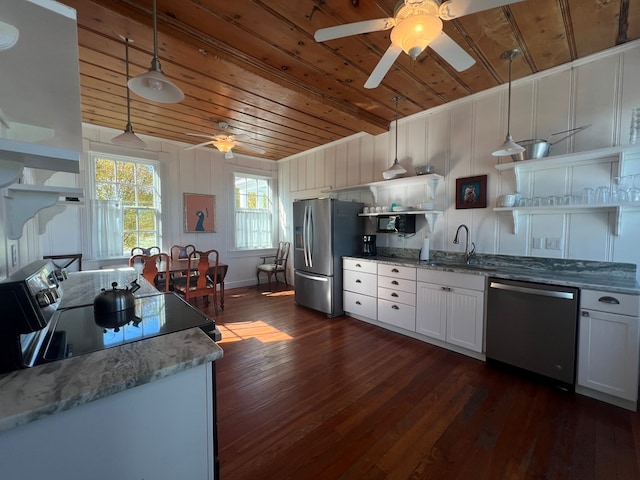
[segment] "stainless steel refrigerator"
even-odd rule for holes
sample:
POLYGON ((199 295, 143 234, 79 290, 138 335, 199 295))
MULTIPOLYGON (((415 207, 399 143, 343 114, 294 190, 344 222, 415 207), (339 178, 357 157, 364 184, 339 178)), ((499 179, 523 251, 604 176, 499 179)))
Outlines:
POLYGON ((364 231, 363 218, 358 216, 364 205, 360 203, 327 198, 296 201, 293 205, 294 235, 295 299, 296 304, 314 309, 325 313, 330 317, 343 315, 342 282, 342 257, 359 253, 362 235, 364 231))

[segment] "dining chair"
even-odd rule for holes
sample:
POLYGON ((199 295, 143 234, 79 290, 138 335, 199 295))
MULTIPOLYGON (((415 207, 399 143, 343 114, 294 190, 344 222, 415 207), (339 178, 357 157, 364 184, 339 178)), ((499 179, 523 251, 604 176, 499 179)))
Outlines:
POLYGON ((263 263, 257 266, 257 274, 258 287, 260 284, 260 273, 267 273, 269 289, 271 291, 271 281, 272 275, 278 283, 277 273, 281 272, 283 273, 285 285, 288 286, 287 275, 287 264, 290 247, 290 242, 279 242, 278 250, 275 255, 265 256, 261 256, 263 263), (267 263, 267 259, 273 259, 272 262, 267 263))
POLYGON ((138 246, 131 249, 131 256, 138 255, 136 254, 149 255, 159 254, 162 252, 161 251, 160 247, 156 246, 148 247, 142 247, 138 246))
POLYGON ((185 259, 189 257, 190 253, 196 250, 195 245, 190 244, 183 246, 177 245, 173 245, 170 250, 172 260, 173 259, 185 259))
POLYGON ((183 277, 174 278, 174 291, 182 295, 189 303, 193 298, 205 297, 207 306, 209 303, 209 296, 213 296, 215 313, 218 313, 217 291, 218 275, 219 252, 214 249, 206 251, 200 251, 196 250, 191 253, 188 258, 189 260, 186 275, 183 277))
POLYGON ((164 253, 160 253, 153 255, 136 254, 129 259, 129 266, 134 267, 144 278, 161 291, 168 292, 171 290, 170 267, 170 259, 168 254, 164 253), (139 266, 142 266, 142 271, 138 270, 139 266))

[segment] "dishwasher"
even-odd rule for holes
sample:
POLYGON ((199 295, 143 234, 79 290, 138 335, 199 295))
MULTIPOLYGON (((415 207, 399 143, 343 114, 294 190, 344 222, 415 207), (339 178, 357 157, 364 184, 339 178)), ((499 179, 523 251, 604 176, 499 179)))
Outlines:
POLYGON ((573 390, 575 383, 576 350, 578 318, 579 292, 577 288, 489 277, 488 281, 486 331, 486 359, 515 367, 543 376, 559 386, 573 390))

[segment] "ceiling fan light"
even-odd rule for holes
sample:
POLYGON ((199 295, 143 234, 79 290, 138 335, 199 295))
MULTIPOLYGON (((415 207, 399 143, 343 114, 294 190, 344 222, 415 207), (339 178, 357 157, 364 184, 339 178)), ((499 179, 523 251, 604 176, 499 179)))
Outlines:
POLYGON ((225 153, 224 157, 226 158, 224 159, 231 159, 233 158, 233 154, 231 150, 229 150, 229 151, 225 153))
POLYGON ((525 151, 525 148, 515 142, 509 133, 506 137, 505 142, 500 146, 498 150, 494 151, 492 154, 494 156, 506 156, 516 154, 525 151))
POLYGON ((219 140, 214 140, 213 145, 221 152, 226 153, 231 151, 231 149, 236 145, 233 143, 223 139, 219 140))
POLYGON ((149 100, 161 103, 180 103, 184 98, 184 92, 167 78, 160 69, 159 60, 158 62, 154 59, 150 70, 129 80, 128 85, 131 90, 138 95, 149 100))
POLYGON ((407 55, 414 59, 442 32, 442 21, 437 17, 433 15, 420 14, 406 18, 393 28, 391 32, 391 40, 393 44, 400 46, 407 55))
POLYGON ((19 37, 19 30, 14 26, 10 24, 0 21, 0 50, 5 50, 9 49, 14 46, 17 42, 19 37))

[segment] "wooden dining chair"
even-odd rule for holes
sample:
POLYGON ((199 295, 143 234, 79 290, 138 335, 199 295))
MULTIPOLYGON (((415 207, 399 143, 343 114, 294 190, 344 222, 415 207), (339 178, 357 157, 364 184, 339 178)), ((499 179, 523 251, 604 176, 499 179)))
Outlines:
POLYGON ((142 247, 138 246, 131 249, 131 256, 138 255, 136 254, 149 255, 159 254, 161 253, 161 249, 157 246, 147 247, 142 247))
POLYGON ((263 260, 263 263, 257 266, 257 275, 258 287, 260 284, 260 273, 267 273, 269 289, 271 291, 271 280, 272 276, 275 277, 276 283, 278 282, 277 274, 282 271, 285 285, 288 286, 287 275, 287 264, 290 247, 290 242, 279 242, 278 250, 275 255, 259 257, 263 260), (267 259, 272 259, 272 262, 267 262, 267 259))
POLYGON ((189 259, 187 271, 185 277, 174 278, 174 291, 184 296, 185 300, 189 302, 193 299, 200 297, 205 297, 207 306, 209 303, 209 296, 213 297, 215 313, 218 313, 217 291, 218 275, 219 252, 214 249, 206 251, 200 251, 196 250, 189 255, 189 259))
POLYGON ((183 246, 177 245, 173 245, 170 250, 172 260, 173 259, 184 259, 188 258, 190 254, 196 250, 195 245, 190 244, 183 246))
POLYGON ((160 291, 168 292, 171 290, 170 267, 170 259, 168 254, 164 253, 159 253, 154 255, 147 255, 139 254, 132 256, 129 260, 129 266, 136 268, 136 264, 143 264, 141 275, 160 291))

